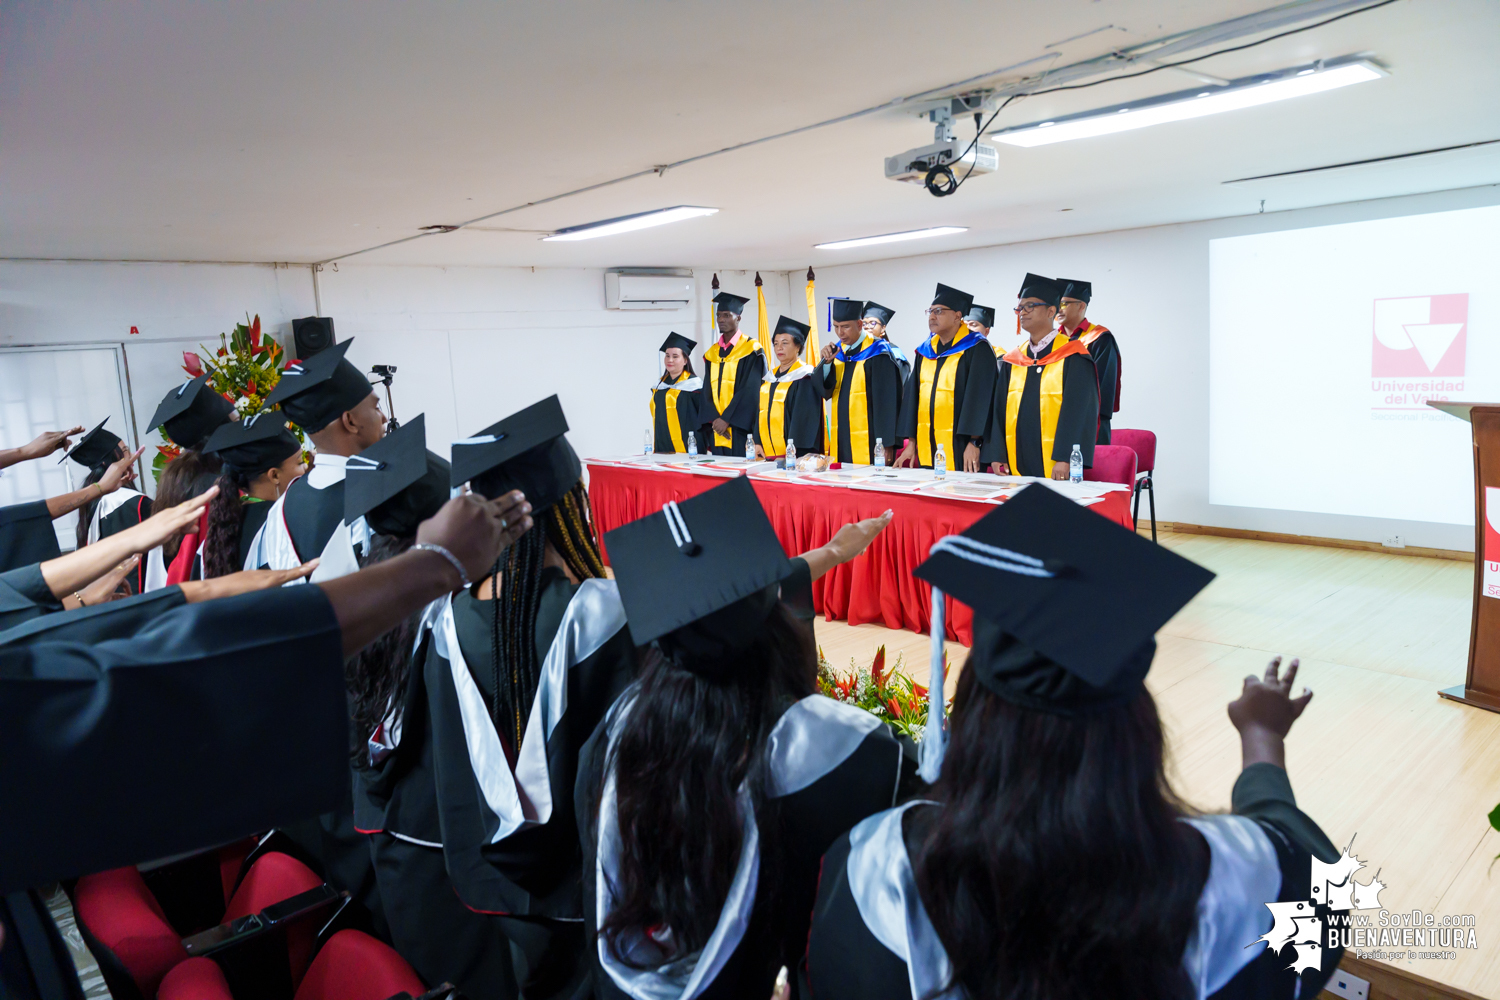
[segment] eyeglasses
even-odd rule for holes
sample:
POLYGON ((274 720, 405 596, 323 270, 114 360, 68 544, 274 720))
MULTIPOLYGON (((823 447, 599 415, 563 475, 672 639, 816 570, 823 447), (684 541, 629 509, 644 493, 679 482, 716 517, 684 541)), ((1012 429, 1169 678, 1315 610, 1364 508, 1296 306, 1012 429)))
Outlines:
POLYGON ((1017 314, 1027 312, 1033 309, 1047 306, 1049 303, 1039 302, 1023 302, 1012 309, 1017 314))
POLYGON ((945 312, 958 312, 955 310, 951 310, 946 307, 938 306, 933 306, 926 309, 926 314, 931 317, 940 315, 945 312))

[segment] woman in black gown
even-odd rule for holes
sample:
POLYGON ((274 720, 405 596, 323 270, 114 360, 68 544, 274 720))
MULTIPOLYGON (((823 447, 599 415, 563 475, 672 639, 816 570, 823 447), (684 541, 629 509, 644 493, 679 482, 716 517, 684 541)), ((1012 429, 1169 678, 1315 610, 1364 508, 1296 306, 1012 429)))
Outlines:
POLYGON ((775 458, 785 455, 787 442, 792 440, 798 454, 823 453, 824 406, 812 377, 817 369, 801 360, 801 354, 811 327, 781 315, 775 329, 772 340, 776 364, 766 372, 757 397, 754 438, 758 458, 775 458))
MULTIPOLYGON (((690 354, 696 345, 692 340, 674 332, 670 334, 659 349, 663 355, 664 372, 651 392, 651 405, 653 449, 655 453, 686 453, 690 436, 701 431, 700 404, 702 381, 693 371, 690 354)), ((700 453, 707 453, 702 440, 697 442, 700 453)))
POLYGON ((292 480, 305 473, 301 444, 286 426, 286 417, 277 411, 259 413, 243 421, 226 423, 215 430, 203 447, 204 454, 215 455, 223 462, 218 482, 220 492, 210 505, 208 527, 202 550, 204 579, 221 576, 242 570, 250 544, 265 521, 267 513, 292 480))

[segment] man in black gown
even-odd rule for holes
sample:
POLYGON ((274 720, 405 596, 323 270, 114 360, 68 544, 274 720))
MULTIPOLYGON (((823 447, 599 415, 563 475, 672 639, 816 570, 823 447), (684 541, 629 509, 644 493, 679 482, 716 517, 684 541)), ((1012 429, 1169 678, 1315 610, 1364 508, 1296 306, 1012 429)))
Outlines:
POLYGON ((698 451, 703 453, 744 456, 746 434, 753 433, 757 398, 767 365, 764 350, 757 340, 740 332, 740 321, 747 298, 721 291, 714 299, 717 308, 716 319, 720 336, 704 353, 705 373, 699 414, 705 421, 698 451))
POLYGON ((1113 414, 1119 410, 1120 396, 1120 353, 1116 339, 1109 329, 1087 319, 1085 314, 1091 299, 1091 282, 1061 278, 1056 280, 1064 287, 1061 302, 1061 333, 1070 339, 1082 341, 1088 348, 1097 372, 1099 391, 1099 422, 1096 444, 1107 444, 1111 443, 1111 422, 1113 414))
POLYGON ((894 458, 901 394, 900 373, 889 342, 866 329, 867 304, 858 300, 836 299, 832 301, 834 331, 839 343, 824 345, 816 383, 821 395, 831 400, 828 448, 839 463, 872 464, 877 439, 883 451, 883 459, 888 465, 894 458))
POLYGON ((906 442, 895 465, 931 468, 940 445, 944 452, 948 469, 979 472, 981 450, 988 427, 996 370, 993 350, 984 338, 966 327, 964 320, 974 304, 972 295, 939 283, 927 315, 931 337, 917 348, 912 372, 903 394, 898 433, 906 442))

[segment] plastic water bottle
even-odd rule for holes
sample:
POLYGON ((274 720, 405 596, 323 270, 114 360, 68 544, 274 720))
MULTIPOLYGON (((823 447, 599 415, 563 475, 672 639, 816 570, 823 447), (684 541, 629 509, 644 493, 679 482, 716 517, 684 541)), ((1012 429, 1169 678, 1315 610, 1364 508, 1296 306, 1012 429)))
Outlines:
POLYGON ((1073 483, 1081 483, 1083 479, 1083 462, 1081 452, 1081 448, 1079 444, 1073 444, 1070 460, 1070 478, 1073 483))
POLYGON ((755 462, 755 448, 753 435, 747 433, 745 447, 745 458, 747 462, 755 462))
POLYGON ((881 468, 885 467, 885 460, 883 440, 877 437, 874 447, 873 460, 874 467, 881 468))
POLYGON ((698 451, 696 437, 696 432, 688 432, 687 453, 690 457, 697 457, 698 451))
POLYGON ((785 467, 787 471, 791 472, 796 470, 796 450, 793 438, 786 439, 785 460, 785 467))
POLYGON ((652 455, 654 451, 654 432, 653 428, 648 427, 645 432, 645 440, 643 454, 648 457, 652 455))
POLYGON ((945 478, 947 473, 947 462, 944 445, 939 442, 934 458, 934 468, 933 466, 934 477, 940 479, 945 478))

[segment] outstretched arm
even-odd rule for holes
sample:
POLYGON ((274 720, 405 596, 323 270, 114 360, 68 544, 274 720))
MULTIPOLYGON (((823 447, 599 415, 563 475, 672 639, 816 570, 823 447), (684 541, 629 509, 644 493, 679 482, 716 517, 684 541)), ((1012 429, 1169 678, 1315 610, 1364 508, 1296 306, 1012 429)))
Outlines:
POLYGON ((10 449, 0 449, 0 468, 5 468, 20 462, 44 457, 62 448, 68 447, 70 437, 82 433, 84 428, 80 425, 64 431, 50 431, 44 432, 26 445, 10 449))
POLYGON ((144 450, 143 446, 112 464, 101 479, 95 483, 73 492, 50 498, 46 501, 49 513, 54 520, 120 488, 134 482, 134 472, 131 467, 144 450))
POLYGON ((1302 694, 1294 699, 1290 694, 1299 668, 1299 659, 1293 658, 1284 675, 1278 671, 1283 658, 1277 656, 1268 665, 1263 677, 1246 676, 1240 697, 1228 705, 1228 715, 1241 736, 1243 767, 1247 768, 1256 763, 1269 763, 1285 770, 1285 738, 1293 724, 1306 708, 1312 697, 1312 691, 1304 687, 1302 694))
POLYGON ((827 544, 802 554, 809 567, 811 579, 816 580, 834 567, 851 560, 865 551, 874 538, 889 524, 893 517, 893 510, 888 510, 879 516, 844 525, 827 544))

